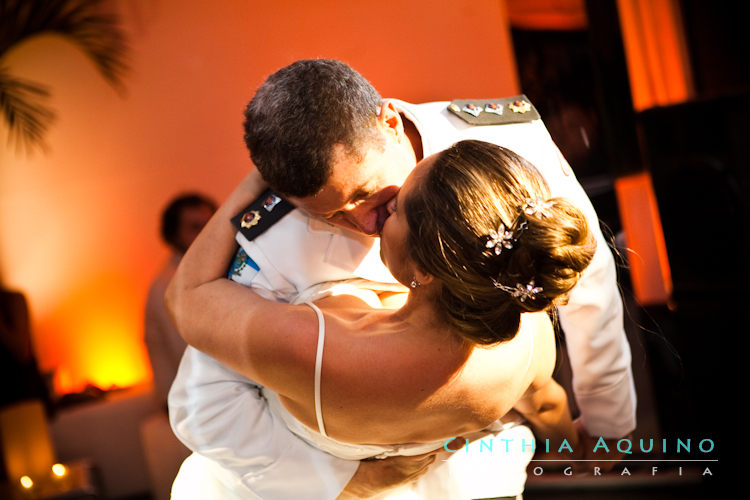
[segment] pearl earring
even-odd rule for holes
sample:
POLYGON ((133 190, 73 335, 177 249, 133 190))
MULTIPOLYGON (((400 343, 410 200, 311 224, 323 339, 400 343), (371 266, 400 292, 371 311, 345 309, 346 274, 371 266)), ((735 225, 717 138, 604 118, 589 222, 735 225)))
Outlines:
POLYGON ((417 287, 421 286, 421 283, 418 282, 415 276, 410 283, 410 287, 413 289, 417 288, 417 287))

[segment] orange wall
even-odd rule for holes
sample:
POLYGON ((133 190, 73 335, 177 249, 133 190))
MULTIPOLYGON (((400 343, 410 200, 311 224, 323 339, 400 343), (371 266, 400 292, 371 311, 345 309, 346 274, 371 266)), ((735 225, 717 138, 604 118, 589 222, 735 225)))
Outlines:
POLYGON ((39 38, 12 51, 3 61, 16 75, 49 84, 58 118, 47 137, 49 152, 27 155, 7 146, 5 124, 0 126, 0 280, 27 293, 31 307, 36 348, 43 370, 55 370, 58 390, 76 390, 89 381, 103 387, 124 386, 147 381, 151 376, 142 340, 141 311, 148 283, 167 255, 157 236, 157 220, 165 201, 178 191, 197 188, 221 200, 248 167, 248 157, 241 139, 241 109, 268 73, 299 58, 332 57, 347 61, 369 78, 383 95, 418 101, 510 95, 519 91, 502 0, 322 1, 165 0, 138 0, 115 3, 131 42, 131 72, 126 81, 127 95, 121 96, 107 85, 75 47, 54 36, 39 38))

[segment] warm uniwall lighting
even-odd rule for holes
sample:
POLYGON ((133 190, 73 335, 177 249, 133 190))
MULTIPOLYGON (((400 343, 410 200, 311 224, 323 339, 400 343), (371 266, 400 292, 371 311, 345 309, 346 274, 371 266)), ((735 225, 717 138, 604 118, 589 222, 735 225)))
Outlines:
POLYGON ((506 0, 508 16, 511 26, 515 28, 534 30, 578 30, 585 29, 588 24, 584 0, 506 0))
POLYGON ((628 263, 636 300, 643 305, 669 304, 672 288, 671 275, 661 222, 650 175, 647 171, 616 179, 615 186, 620 215, 625 232, 628 251, 628 263))
POLYGON ((680 5, 677 0, 617 0, 618 10, 627 60, 628 70, 634 108, 639 111, 656 106, 662 106, 686 101, 692 94, 692 82, 686 38, 683 32, 680 5))
POLYGON ((29 476, 24 475, 20 478, 20 482, 21 486, 25 489, 29 489, 33 487, 34 484, 32 480, 29 476))
MULTIPOLYGON (((103 316, 92 316, 87 324, 82 326, 81 334, 86 340, 85 350, 81 352, 80 366, 87 375, 91 383, 101 388, 106 389, 113 387, 126 387, 142 383, 149 375, 148 366, 144 363, 143 348, 141 342, 133 342, 133 331, 139 332, 138 327, 125 323, 127 318, 103 316), (135 361, 141 361, 140 365, 135 361)), ((140 336, 135 337, 140 340, 140 336)))
POLYGON ((55 373, 54 384, 56 393, 61 394, 81 391, 89 384, 105 389, 122 388, 145 383, 151 378, 150 368, 143 340, 142 311, 144 299, 135 291, 119 285, 123 280, 116 281, 114 277, 110 279, 96 280, 81 286, 75 293, 71 293, 50 318, 54 323, 40 325, 58 333, 53 337, 48 337, 42 347, 46 360, 45 364, 55 373))
POLYGON ((55 477, 61 478, 63 477, 68 473, 67 468, 64 464, 57 463, 52 466, 52 471, 55 477))

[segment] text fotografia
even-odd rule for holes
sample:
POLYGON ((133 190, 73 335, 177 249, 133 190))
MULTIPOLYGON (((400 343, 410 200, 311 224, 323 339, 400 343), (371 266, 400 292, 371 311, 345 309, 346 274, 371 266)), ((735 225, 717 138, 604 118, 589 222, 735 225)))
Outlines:
MULTIPOLYGON (((443 447, 446 451, 453 453, 462 451, 471 452, 480 452, 521 453, 541 451, 573 455, 581 455, 581 450, 574 450, 566 438, 557 446, 548 439, 538 443, 536 440, 497 438, 484 438, 474 441, 466 439, 462 442, 460 438, 453 437, 446 440, 443 447), (536 445, 540 446, 538 451, 536 445)), ((617 452, 627 455, 635 453, 690 453, 699 452, 705 454, 711 453, 715 447, 713 440, 708 438, 698 440, 692 439, 661 440, 652 438, 633 440, 626 438, 618 440, 614 446, 608 446, 604 438, 599 437, 591 450, 594 453, 613 453, 617 452)))
MULTIPOLYGON (((549 438, 539 442, 533 439, 484 438, 474 441, 458 438, 450 438, 445 441, 443 448, 450 453, 508 453, 525 454, 539 452, 560 454, 564 456, 588 456, 597 458, 591 459, 531 460, 536 462, 628 462, 619 471, 611 470, 606 475, 617 474, 631 477, 630 462, 682 462, 718 462, 717 459, 709 458, 708 454, 715 450, 713 439, 642 439, 634 440, 624 438, 608 445, 604 438, 599 437, 591 450, 594 454, 582 453, 588 450, 575 450, 565 438, 559 445, 551 444, 549 438), (662 453, 677 456, 682 453, 694 457, 704 453, 707 458, 696 460, 692 458, 665 460, 660 458, 634 459, 626 457, 630 455, 647 456, 652 453, 662 453), (609 461, 607 453, 613 453, 616 458, 609 461)), ((581 468, 568 465, 560 472, 567 476, 572 476, 577 472, 581 472, 581 468)), ((528 471, 535 476, 542 476, 545 472, 544 467, 537 465, 528 471)), ((713 476, 711 469, 703 464, 698 472, 702 476, 713 476)), ((588 470, 595 476, 603 476, 602 467, 595 465, 588 470)), ((651 465, 650 474, 654 477, 661 468, 651 465)), ((683 466, 678 466, 674 472, 683 477, 683 466)), ((687 471, 695 473, 694 468, 688 468, 687 471)))
MULTIPOLYGON (((589 473, 594 476, 614 475, 625 476, 632 476, 630 469, 626 466, 619 469, 606 472, 602 472, 602 467, 595 465, 589 473)), ((685 475, 690 474, 710 477, 714 476, 711 468, 706 466, 697 471, 689 470, 685 472, 685 475)), ((573 476, 580 473, 575 470, 572 466, 567 466, 559 472, 566 476, 573 476)), ((541 476, 545 474, 545 469, 541 466, 535 466, 529 470, 535 476, 541 476)), ((661 468, 653 465, 650 469, 650 475, 656 477, 661 468)), ((678 477, 683 477, 683 467, 679 466, 676 471, 678 477)))

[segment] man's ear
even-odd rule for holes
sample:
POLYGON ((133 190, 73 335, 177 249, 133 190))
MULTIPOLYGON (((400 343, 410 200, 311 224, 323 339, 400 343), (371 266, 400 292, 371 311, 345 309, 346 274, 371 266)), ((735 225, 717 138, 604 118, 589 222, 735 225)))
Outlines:
POLYGON ((381 105, 378 115, 378 124, 384 132, 388 133, 389 132, 394 133, 398 136, 402 136, 404 133, 404 128, 402 119, 400 114, 396 108, 394 102, 389 99, 385 99, 381 105))

